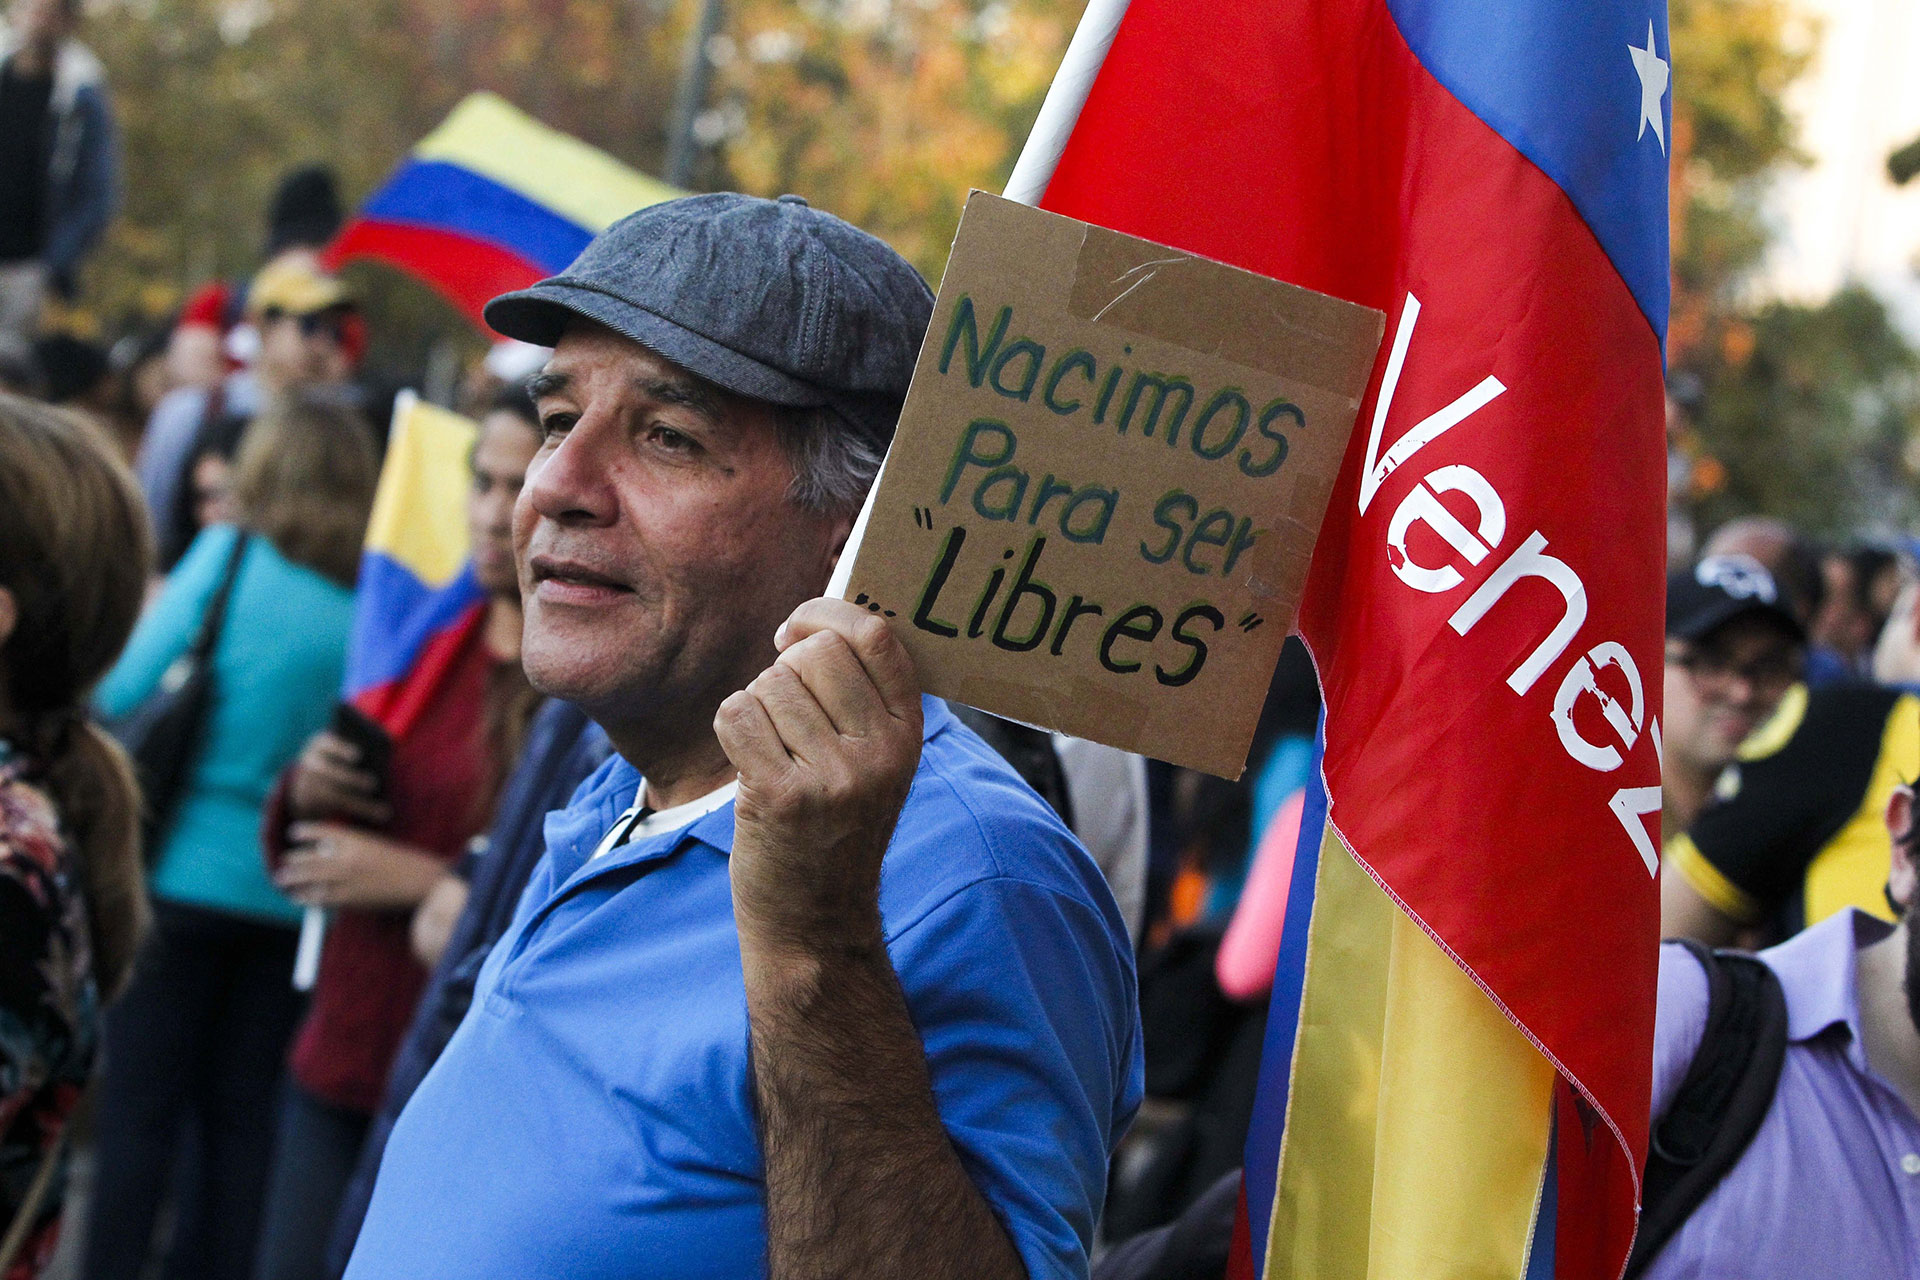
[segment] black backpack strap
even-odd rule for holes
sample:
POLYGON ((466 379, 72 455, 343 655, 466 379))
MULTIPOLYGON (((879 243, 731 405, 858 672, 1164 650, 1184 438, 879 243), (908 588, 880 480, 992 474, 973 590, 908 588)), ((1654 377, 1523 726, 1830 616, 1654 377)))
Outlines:
POLYGON ((208 605, 199 629, 188 651, 195 661, 203 663, 209 659, 222 629, 227 606, 251 538, 250 530, 238 529, 220 581, 208 605))
POLYGON ((1626 1280, 1639 1276, 1692 1213, 1742 1157, 1768 1113, 1777 1087, 1788 1039, 1787 1008, 1778 976, 1761 960, 1744 952, 1712 951, 1694 941, 1683 942, 1708 976, 1709 1000, 1705 1027, 1687 1074, 1666 1111, 1653 1125, 1639 1228, 1625 1273, 1626 1280))

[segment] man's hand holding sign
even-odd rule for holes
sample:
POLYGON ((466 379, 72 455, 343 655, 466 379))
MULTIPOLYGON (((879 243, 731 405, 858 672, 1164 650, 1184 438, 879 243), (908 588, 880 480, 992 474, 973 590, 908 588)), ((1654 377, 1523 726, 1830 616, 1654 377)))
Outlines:
POLYGON ((879 944, 878 885, 880 866, 919 761, 923 718, 918 680, 909 656, 884 624, 846 601, 816 599, 801 606, 775 636, 781 657, 746 688, 725 699, 715 720, 715 733, 739 774, 731 882, 743 947, 775 954, 786 948, 810 955, 830 946, 872 952, 879 944))
POLYGON ((881 865, 919 762, 923 727, 918 679, 906 651, 882 622, 845 601, 818 599, 802 605, 779 631, 777 662, 721 705, 714 731, 740 774, 730 878, 753 1041, 753 1067, 767 1177, 768 1252, 771 1275, 1022 1277, 1026 1273, 998 1221, 972 1184, 940 1125, 923 1050, 885 947, 879 899, 881 865), (892 1192, 903 1177, 918 1186, 909 1203, 892 1192))

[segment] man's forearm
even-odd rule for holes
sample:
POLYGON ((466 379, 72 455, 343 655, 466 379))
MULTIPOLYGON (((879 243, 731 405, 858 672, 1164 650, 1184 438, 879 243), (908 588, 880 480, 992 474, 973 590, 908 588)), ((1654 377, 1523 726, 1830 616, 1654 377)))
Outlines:
POLYGON ((921 1042, 876 927, 870 943, 837 948, 830 954, 759 947, 743 935, 742 953, 765 1170, 769 1280, 913 1276, 918 1280, 1025 1280, 1026 1272, 1005 1230, 964 1169, 938 1116, 921 1042))
POLYGON ((772 1280, 1027 1280, 1007 1232, 963 1168, 936 1109, 925 1052, 885 947, 878 903, 882 868, 919 764, 924 725, 920 688, 910 659, 886 623, 846 601, 820 599, 801 604, 775 634, 780 659, 720 705, 714 731, 740 779, 729 873, 741 951, 765 1177, 769 1274, 772 1280))

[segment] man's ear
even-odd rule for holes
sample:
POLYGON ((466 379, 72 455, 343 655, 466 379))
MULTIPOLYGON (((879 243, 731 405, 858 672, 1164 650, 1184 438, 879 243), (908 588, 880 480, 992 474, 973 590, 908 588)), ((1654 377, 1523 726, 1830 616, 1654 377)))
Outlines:
POLYGON ((1889 897, 1898 908, 1905 910, 1914 905, 1916 888, 1920 886, 1920 869, 1916 869, 1911 839, 1915 814, 1915 798, 1912 788, 1904 786, 1895 789, 1889 799, 1885 817, 1891 841, 1891 867, 1888 888, 1889 897))
POLYGON ((837 569, 838 562, 845 549, 858 515, 857 507, 854 511, 835 516, 829 528, 829 574, 837 569))
POLYGON ((10 639, 18 623, 18 606, 13 594, 8 588, 0 587, 0 647, 10 639))

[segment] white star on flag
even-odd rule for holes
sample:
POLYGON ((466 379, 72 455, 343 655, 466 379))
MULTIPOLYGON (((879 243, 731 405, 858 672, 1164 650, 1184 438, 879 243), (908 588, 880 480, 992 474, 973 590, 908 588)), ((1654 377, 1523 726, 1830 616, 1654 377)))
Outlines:
POLYGON ((1670 83, 1670 64, 1654 53, 1655 39, 1653 25, 1650 19, 1646 49, 1628 45, 1628 51, 1641 84, 1641 96, 1639 129, 1635 140, 1643 139, 1647 127, 1650 123, 1665 155, 1664 120, 1661 103, 1670 83))

